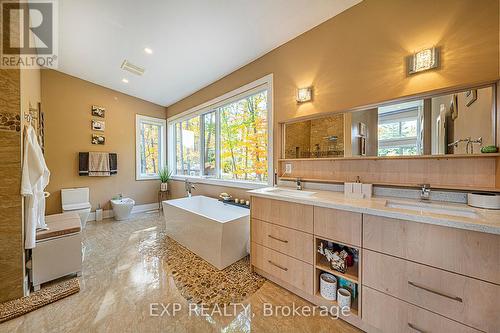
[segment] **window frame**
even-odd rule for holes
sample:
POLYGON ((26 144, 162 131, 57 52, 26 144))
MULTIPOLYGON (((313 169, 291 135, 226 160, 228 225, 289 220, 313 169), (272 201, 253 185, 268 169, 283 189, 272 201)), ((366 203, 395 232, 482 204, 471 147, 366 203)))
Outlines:
POLYGON ((141 157, 140 140, 139 142, 140 134, 140 125, 143 123, 161 126, 161 128, 159 132, 160 136, 159 143, 159 149, 158 149, 160 157, 159 160, 159 170, 166 165, 167 157, 166 150, 167 144, 166 140, 167 136, 167 123, 166 119, 158 118, 144 115, 136 114, 135 124, 135 128, 136 160, 136 181, 147 180, 156 180, 160 179, 159 175, 141 175, 141 157))
MULTIPOLYGON (((389 112, 385 116, 379 117, 378 126, 377 131, 381 124, 398 124, 398 131, 400 136, 391 138, 383 139, 378 138, 378 142, 377 156, 387 156, 385 155, 379 155, 379 149, 387 149, 394 148, 403 149, 409 147, 415 146, 417 151, 417 156, 422 150, 422 134, 423 100, 416 100, 421 101, 420 105, 410 107, 396 111, 389 112), (416 136, 401 136, 402 128, 402 124, 407 121, 412 121, 416 119, 416 136), (414 111, 416 112, 416 116, 410 115, 414 111)), ((411 155, 399 154, 394 156, 413 156, 411 155)))
MULTIPOLYGON (((167 147, 168 165, 174 172, 171 179, 178 180, 183 180, 188 179, 195 182, 222 186, 252 189, 272 186, 273 182, 273 85, 273 73, 259 79, 195 107, 167 119, 167 147), (204 145, 204 123, 202 115, 212 112, 223 106, 237 101, 250 95, 255 94, 262 91, 267 91, 267 110, 268 132, 267 130, 268 142, 267 153, 268 173, 267 182, 261 182, 238 180, 221 179, 220 158, 220 125, 216 127, 216 160, 216 178, 203 175, 204 165, 203 151, 204 145), (175 125, 180 122, 196 116, 201 117, 200 126, 200 176, 179 175, 175 174, 176 170, 176 156, 175 125)), ((220 112, 215 112, 216 123, 220 123, 220 112)))

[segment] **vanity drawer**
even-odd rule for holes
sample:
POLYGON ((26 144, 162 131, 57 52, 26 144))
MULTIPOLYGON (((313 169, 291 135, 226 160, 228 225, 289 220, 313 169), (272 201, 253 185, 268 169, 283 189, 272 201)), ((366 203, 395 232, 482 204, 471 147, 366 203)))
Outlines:
POLYGON ((500 286, 490 283, 397 258, 367 250, 363 250, 363 283, 367 286, 382 292, 387 293, 410 303, 484 331, 491 332, 496 328, 500 328, 500 317, 497 312, 500 307, 500 286))
POLYGON ((264 221, 311 233, 313 232, 313 206, 277 200, 256 197, 252 197, 251 213, 251 217, 264 221))
POLYGON ((254 266, 279 279, 284 281, 305 292, 311 295, 313 294, 313 266, 291 257, 252 242, 251 262, 254 266))
POLYGON ((451 332, 456 333, 474 332, 475 333, 479 331, 439 315, 415 306, 367 287, 363 286, 362 308, 363 310, 363 321, 385 333, 399 333, 403 332, 414 333, 418 332, 433 333, 451 332))
POLYGON ((320 236, 336 241, 356 246, 361 246, 362 226, 362 214, 353 212, 339 210, 319 207, 314 207, 314 234, 320 236))
POLYGON ((500 284, 500 235, 491 234, 433 225, 375 216, 364 214, 363 219, 363 248, 392 255, 469 276, 500 284))
POLYGON ((253 218, 251 222, 252 224, 251 230, 252 236, 252 241, 259 244, 308 263, 313 264, 314 256, 314 251, 313 236, 307 233, 265 222, 253 218))

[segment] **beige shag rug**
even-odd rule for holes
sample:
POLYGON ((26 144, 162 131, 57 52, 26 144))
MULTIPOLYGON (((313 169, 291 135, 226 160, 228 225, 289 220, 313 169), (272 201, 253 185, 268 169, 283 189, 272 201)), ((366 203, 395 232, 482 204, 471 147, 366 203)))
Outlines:
POLYGON ((60 282, 46 287, 38 291, 32 293, 28 296, 16 299, 0 304, 0 323, 20 316, 71 295, 80 291, 80 286, 78 278, 72 278, 72 279, 60 282))
POLYGON ((222 270, 219 270, 169 237, 163 231, 155 241, 142 248, 145 251, 150 255, 154 255, 161 258, 165 261, 173 276, 174 281, 182 296, 189 301, 200 304, 201 303, 208 306, 221 305, 240 302, 256 292, 264 283, 267 279, 250 271, 250 260, 248 256, 238 261, 222 270))

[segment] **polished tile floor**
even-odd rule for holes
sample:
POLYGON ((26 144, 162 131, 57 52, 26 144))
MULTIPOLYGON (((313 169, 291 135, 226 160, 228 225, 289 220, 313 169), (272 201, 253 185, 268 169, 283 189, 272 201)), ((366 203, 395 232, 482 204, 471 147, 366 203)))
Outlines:
POLYGON ((23 316, 0 325, 0 332, 267 332, 358 332, 358 330, 343 321, 317 314, 312 316, 305 312, 297 316, 286 315, 293 305, 298 307, 311 305, 273 283, 267 281, 260 289, 241 304, 223 309, 219 308, 214 311, 188 303, 180 294, 174 283, 168 267, 168 263, 156 256, 144 253, 141 248, 155 241, 164 226, 163 219, 158 212, 133 216, 129 221, 119 221, 108 220, 88 223, 84 233, 84 266, 81 280, 81 289, 79 293, 23 316))

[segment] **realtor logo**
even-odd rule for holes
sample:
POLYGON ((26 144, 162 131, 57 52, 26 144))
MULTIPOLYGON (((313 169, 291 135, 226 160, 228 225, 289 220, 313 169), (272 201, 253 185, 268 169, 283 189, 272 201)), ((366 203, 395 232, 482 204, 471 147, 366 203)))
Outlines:
POLYGON ((53 68, 57 68, 57 4, 56 0, 46 0, 42 1, 34 0, 28 1, 1 1, 1 56, 0 67, 5 68, 37 68, 42 67, 53 68))

